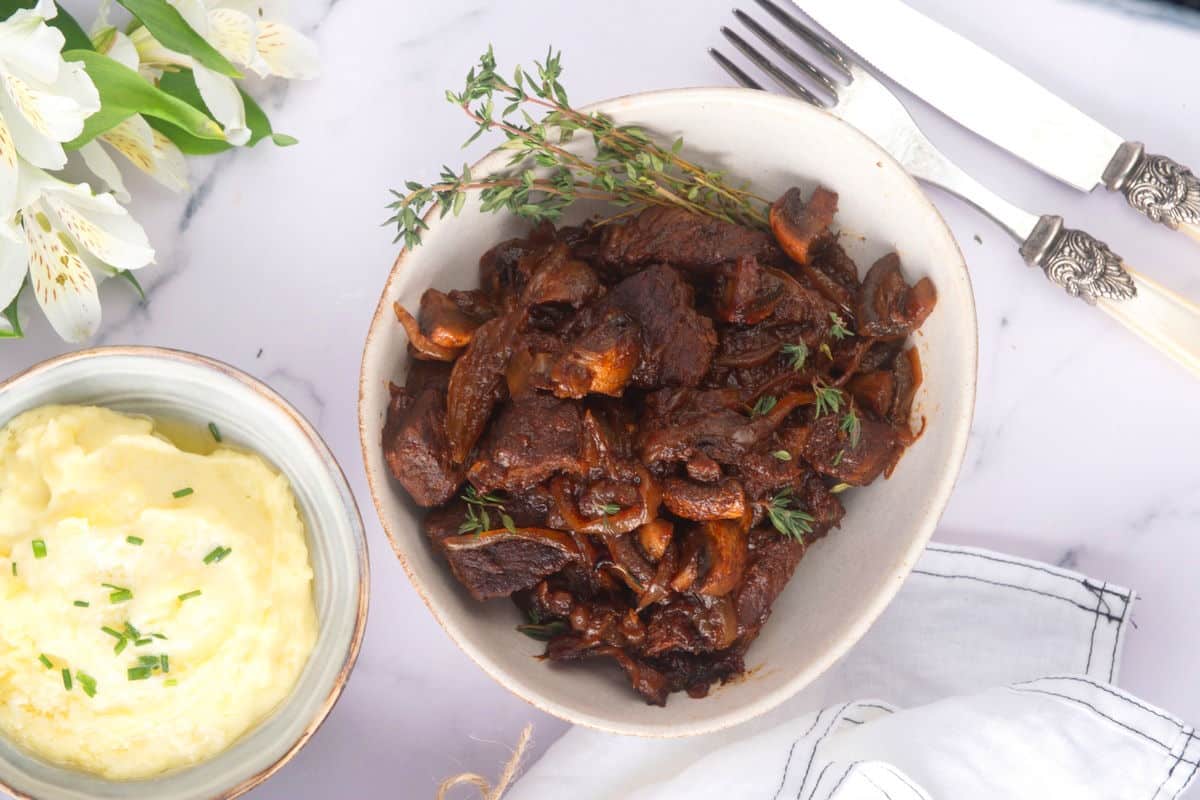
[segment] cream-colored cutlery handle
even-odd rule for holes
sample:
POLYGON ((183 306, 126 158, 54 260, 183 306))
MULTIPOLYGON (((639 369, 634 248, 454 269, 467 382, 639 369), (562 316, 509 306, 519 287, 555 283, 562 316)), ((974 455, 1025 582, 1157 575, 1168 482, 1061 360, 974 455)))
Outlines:
POLYGON ((1100 308, 1150 344, 1200 377, 1200 306, 1150 280, 1126 266, 1126 270, 1133 279, 1137 290, 1136 298, 1121 300, 1098 299, 1097 304, 1100 308))
POLYGON ((1200 243, 1200 224, 1182 224, 1177 228, 1179 230, 1187 235, 1195 241, 1200 243))

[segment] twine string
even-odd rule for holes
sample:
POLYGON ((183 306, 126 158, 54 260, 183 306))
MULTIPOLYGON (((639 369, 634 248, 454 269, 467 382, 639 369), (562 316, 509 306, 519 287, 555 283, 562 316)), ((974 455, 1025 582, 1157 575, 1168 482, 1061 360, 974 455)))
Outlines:
POLYGON ((450 790, 461 785, 472 785, 479 793, 481 800, 500 800, 508 789, 518 772, 532 736, 532 725, 526 725, 521 734, 510 758, 506 763, 497 783, 494 788, 483 776, 473 773, 464 773, 449 777, 440 784, 436 796, 436 800, 447 800, 450 790))

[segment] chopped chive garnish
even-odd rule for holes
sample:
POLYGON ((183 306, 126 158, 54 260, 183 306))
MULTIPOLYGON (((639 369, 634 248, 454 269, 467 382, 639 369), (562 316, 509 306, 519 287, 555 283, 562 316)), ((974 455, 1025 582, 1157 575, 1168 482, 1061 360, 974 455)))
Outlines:
POLYGON ((101 631, 119 640, 124 640, 125 637, 124 634, 112 628, 107 626, 102 626, 101 631))
POLYGON ((61 672, 64 686, 67 691, 71 690, 73 686, 71 675, 69 669, 63 668, 61 672))
POLYGON ((158 656, 145 655, 138 658, 140 666, 148 666, 152 668, 157 667, 160 662, 158 656))
POLYGON ((75 676, 85 694, 89 697, 94 697, 96 693, 96 680, 87 674, 81 671, 76 671, 75 676))
POLYGON ((207 427, 214 440, 219 443, 222 442, 222 437, 220 432, 216 424, 212 422, 210 422, 207 427))
POLYGON ((43 665, 47 669, 53 669, 53 662, 44 654, 40 654, 38 659, 43 665))
POLYGON ((185 497, 192 494, 194 490, 190 487, 185 487, 172 492, 172 496, 177 499, 185 497))
POLYGON ((127 669, 127 677, 129 681, 147 680, 152 676, 152 668, 140 666, 127 669))
POLYGON ((160 656, 161 671, 168 674, 170 670, 169 665, 169 660, 168 655, 164 654, 160 656))
POLYGON ((179 595, 177 599, 181 602, 184 602, 188 600, 202 595, 202 591, 198 589, 179 595))
POLYGON ((219 546, 207 554, 203 560, 206 565, 210 565, 221 561, 232 553, 232 549, 223 546, 219 546))
POLYGON ((126 602, 132 599, 133 595, 132 591, 125 587, 105 583, 101 586, 112 590, 109 595, 110 603, 115 604, 126 602))
POLYGON ((141 638, 141 634, 130 622, 126 621, 124 624, 124 634, 127 638, 135 640, 141 638))
POLYGON ((90 602, 81 600, 76 600, 73 604, 74 606, 84 608, 90 607, 90 602))
POLYGON ((140 546, 144 544, 144 539, 140 537, 132 536, 127 536, 126 539, 127 543, 137 546, 140 546))
POLYGON ((114 647, 114 655, 118 655, 123 652, 127 648, 128 640, 122 637, 114 647))
POLYGON ((14 577, 18 575, 18 566, 16 561, 13 561, 11 565, 11 572, 14 577))
POLYGON ((150 636, 157 639, 163 640, 167 640, 168 637, 160 633, 151 633, 150 636))
POLYGON ((141 647, 152 643, 153 639, 149 637, 145 637, 137 639, 133 642, 136 647, 141 647))
POLYGON ((166 679, 163 685, 167 687, 172 687, 177 686, 178 682, 176 679, 166 679))
POLYGON ((47 555, 47 548, 44 540, 32 540, 32 549, 35 559, 44 559, 47 555))

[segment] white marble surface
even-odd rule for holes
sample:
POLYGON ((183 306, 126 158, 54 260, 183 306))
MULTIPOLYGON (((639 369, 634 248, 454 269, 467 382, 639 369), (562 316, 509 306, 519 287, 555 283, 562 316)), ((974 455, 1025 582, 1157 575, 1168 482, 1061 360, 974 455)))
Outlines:
MULTIPOLYGON (((321 80, 259 91, 278 128, 301 138, 297 148, 257 150, 194 162, 192 194, 178 198, 134 179, 135 209, 159 250, 159 266, 142 273, 152 301, 135 306, 122 284, 104 286, 106 322, 97 343, 144 343, 195 350, 244 368, 280 390, 321 429, 348 472, 367 521, 373 560, 372 606, 366 642, 350 687, 327 723, 291 764, 252 796, 259 798, 427 797, 442 776, 465 769, 492 770, 526 721, 535 722, 538 748, 554 740, 564 727, 509 695, 471 664, 439 629, 409 585, 375 519, 362 472, 355 421, 356 381, 361 345, 377 296, 396 250, 382 222, 388 189, 408 177, 430 179, 443 161, 458 162, 466 122, 441 98, 490 41, 505 65, 542 55, 548 41, 564 49, 572 99, 583 101, 653 88, 727 83, 703 49, 721 42, 716 27, 731 20, 728 0, 615 0, 603 4, 443 0, 439 3, 294 0, 295 14, 322 45, 325 71, 321 80)), ((1062 564, 1141 590, 1121 684, 1193 722, 1200 720, 1200 646, 1194 641, 1200 555, 1200 428, 1196 381, 1084 305, 1069 302, 1021 262, 1000 229, 955 199, 932 192, 971 262, 980 319, 979 401, 967 461, 937 539, 980 545, 1062 564)), ((1200 167, 1194 58, 1200 35, 1073 2, 1050 0, 913 0, 921 7, 1015 63, 1114 128, 1200 167)), ((1048 180, 920 107, 915 110, 935 140, 996 188, 1033 210, 1058 212, 1102 235, 1133 264, 1178 291, 1200 299, 1200 248, 1138 219, 1114 196, 1085 197, 1048 180)), ((0 345, 0 374, 7 375, 66 349, 30 309, 27 340, 0 345)))

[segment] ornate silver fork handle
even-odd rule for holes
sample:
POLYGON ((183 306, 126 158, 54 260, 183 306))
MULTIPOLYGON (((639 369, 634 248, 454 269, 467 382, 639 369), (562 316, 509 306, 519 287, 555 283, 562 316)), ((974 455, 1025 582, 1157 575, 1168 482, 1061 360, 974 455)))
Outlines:
MULTIPOLYGON (((1085 232, 1065 227, 1061 216, 1032 214, 999 196, 970 176, 936 148, 919 128, 899 99, 883 84, 826 39, 769 0, 756 0, 768 13, 821 54, 846 83, 842 84, 796 51, 743 11, 735 9, 737 19, 800 73, 815 81, 819 90, 831 96, 832 103, 812 91, 729 28, 721 28, 730 43, 791 94, 829 111, 863 132, 891 154, 915 178, 940 187, 964 199, 996 221, 1017 241, 1026 264, 1040 268, 1047 278, 1070 294, 1103 310, 1156 347, 1200 376, 1200 308, 1129 268, 1104 242, 1085 232)), ((711 49, 712 56, 741 85, 757 89, 764 88, 720 52, 711 49)), ((1133 198, 1133 175, 1146 161, 1132 153, 1125 182, 1133 198)))
POLYGON ((1108 189, 1122 192, 1131 206, 1152 220, 1175 230, 1180 230, 1200 242, 1200 180, 1186 167, 1165 156, 1146 154, 1142 143, 1126 142, 1121 147, 1104 173, 1104 183, 1108 189))

